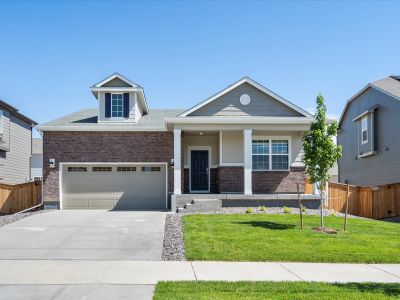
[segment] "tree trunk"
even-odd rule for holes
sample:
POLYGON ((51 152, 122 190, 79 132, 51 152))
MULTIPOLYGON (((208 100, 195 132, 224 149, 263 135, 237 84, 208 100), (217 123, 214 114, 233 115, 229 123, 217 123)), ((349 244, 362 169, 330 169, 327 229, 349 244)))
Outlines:
POLYGON ((324 228, 324 218, 323 214, 324 202, 324 191, 323 189, 324 185, 325 184, 321 183, 320 192, 321 199, 320 204, 320 227, 324 228))

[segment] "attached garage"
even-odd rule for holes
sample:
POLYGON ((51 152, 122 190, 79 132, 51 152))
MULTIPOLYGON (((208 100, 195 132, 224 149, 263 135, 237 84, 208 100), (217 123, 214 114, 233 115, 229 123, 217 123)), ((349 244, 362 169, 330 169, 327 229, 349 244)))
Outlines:
POLYGON ((99 164, 62 164, 61 173, 61 209, 104 209, 127 210, 150 209, 167 209, 167 195, 166 164, 155 163, 137 164, 99 164))

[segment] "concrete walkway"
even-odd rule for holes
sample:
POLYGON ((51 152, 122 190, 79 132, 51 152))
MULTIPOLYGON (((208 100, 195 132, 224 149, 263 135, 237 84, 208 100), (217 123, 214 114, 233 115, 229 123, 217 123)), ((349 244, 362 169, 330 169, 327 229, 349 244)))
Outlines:
POLYGON ((178 280, 214 280, 237 281, 241 280, 262 281, 302 281, 343 282, 395 282, 400 283, 400 265, 380 264, 373 265, 365 264, 337 264, 303 263, 243 262, 180 262, 146 261, 119 261, 47 260, 0 260, 0 285, 155 285, 157 281, 178 280))

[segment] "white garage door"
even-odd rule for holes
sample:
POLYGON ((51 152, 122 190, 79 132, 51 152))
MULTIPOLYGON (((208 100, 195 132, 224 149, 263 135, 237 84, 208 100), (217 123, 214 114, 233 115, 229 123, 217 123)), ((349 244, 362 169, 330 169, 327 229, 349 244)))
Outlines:
POLYGON ((166 166, 157 164, 131 165, 81 164, 83 165, 63 165, 62 184, 62 203, 61 205, 63 209, 110 209, 123 210, 146 209, 166 209, 166 166))

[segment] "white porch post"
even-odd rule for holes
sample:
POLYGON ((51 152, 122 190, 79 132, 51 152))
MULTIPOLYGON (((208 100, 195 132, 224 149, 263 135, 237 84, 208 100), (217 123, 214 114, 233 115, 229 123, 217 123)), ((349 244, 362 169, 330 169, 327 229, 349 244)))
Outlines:
POLYGON ((244 194, 247 195, 251 195, 252 193, 252 129, 246 129, 243 131, 244 141, 244 194))
POLYGON ((181 187, 181 129, 175 129, 173 130, 174 136, 174 194, 182 194, 181 187))

